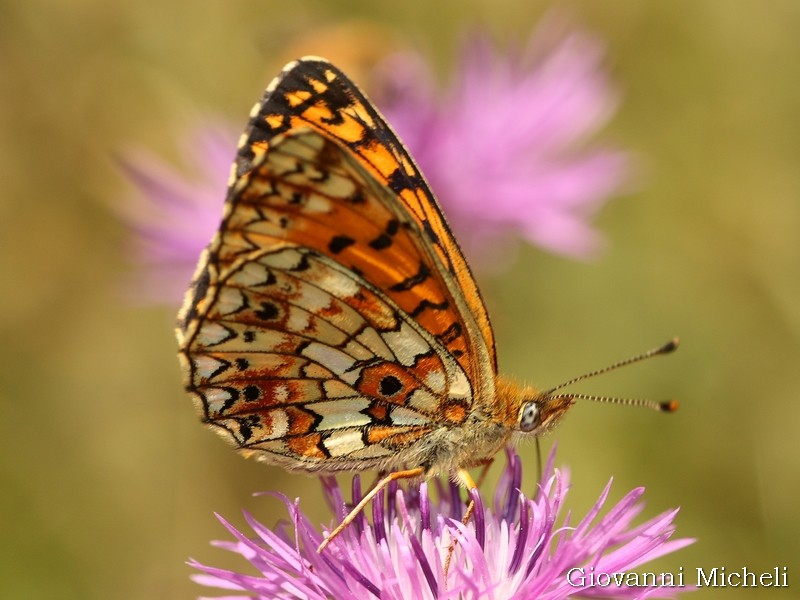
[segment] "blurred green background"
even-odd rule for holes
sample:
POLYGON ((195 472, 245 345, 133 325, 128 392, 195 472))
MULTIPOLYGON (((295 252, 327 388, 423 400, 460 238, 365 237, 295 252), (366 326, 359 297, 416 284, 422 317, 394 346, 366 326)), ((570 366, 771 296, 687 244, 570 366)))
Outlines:
MULTIPOLYGON (((348 48, 332 31, 355 20, 389 31, 392 42, 417 49, 431 59, 445 78, 464 29, 483 22, 498 38, 525 40, 549 4, 520 0, 497 5, 477 1, 331 2, 103 2, 99 0, 0 2, 0 166, 0 263, 5 291, 0 297, 0 393, 3 405, 0 594, 3 598, 191 598, 205 591, 189 581, 188 556, 214 564, 236 564, 207 542, 227 536, 213 510, 238 523, 244 506, 270 524, 284 511, 277 503, 250 494, 269 489, 303 497, 306 509, 327 522, 315 480, 243 460, 201 427, 181 387, 172 331, 174 308, 136 306, 125 299, 127 232, 113 212, 132 190, 113 163, 113 155, 135 144, 175 160, 177 140, 205 114, 220 114, 243 126, 251 105, 286 60, 300 53, 316 53, 346 64, 348 48)), ((609 204, 597 222, 610 241, 608 251, 593 263, 577 263, 526 247, 511 271, 482 280, 496 329, 502 370, 545 387, 679 335, 684 345, 676 355, 586 382, 590 392, 680 399, 683 407, 674 416, 586 403, 574 409, 546 446, 559 440, 558 464, 570 466, 574 487, 569 500, 577 512, 585 510, 613 474, 613 500, 639 484, 647 487, 645 517, 679 505, 678 535, 699 538, 697 544, 655 564, 662 570, 716 566, 760 571, 788 565, 793 590, 703 590, 701 598, 792 597, 800 584, 800 460, 800 239, 800 4, 791 0, 754 3, 597 1, 565 2, 576 20, 608 42, 608 64, 623 93, 622 107, 603 137, 636 151, 641 161, 639 190, 609 204)), ((531 485, 535 472, 532 447, 524 447, 531 485)))

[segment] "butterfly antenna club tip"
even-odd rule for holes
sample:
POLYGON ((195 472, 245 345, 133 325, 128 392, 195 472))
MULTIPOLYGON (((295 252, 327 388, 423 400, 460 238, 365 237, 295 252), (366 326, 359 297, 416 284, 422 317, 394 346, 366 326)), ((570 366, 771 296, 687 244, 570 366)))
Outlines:
POLYGON ((673 398, 672 400, 661 402, 659 403, 659 407, 662 412, 666 412, 670 413, 678 411, 679 406, 679 402, 673 398))
POLYGON ((680 341, 678 337, 674 337, 668 342, 660 348, 658 349, 656 353, 661 354, 665 354, 673 352, 679 347, 680 341))

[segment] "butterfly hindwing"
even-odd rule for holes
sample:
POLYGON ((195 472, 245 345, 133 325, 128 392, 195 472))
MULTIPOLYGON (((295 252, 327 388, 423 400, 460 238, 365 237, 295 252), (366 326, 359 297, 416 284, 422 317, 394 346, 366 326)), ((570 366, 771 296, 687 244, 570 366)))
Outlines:
POLYGON ((414 319, 421 306, 449 302, 434 277, 418 278, 422 266, 430 273, 439 272, 434 255, 425 253, 418 243, 419 228, 397 204, 391 191, 377 182, 337 143, 306 127, 273 139, 269 148, 240 179, 230 194, 220 231, 206 253, 184 311, 183 329, 179 334, 189 377, 188 384, 209 423, 218 427, 241 448, 288 467, 327 470, 397 464, 415 443, 436 427, 457 425, 465 420, 473 397, 469 379, 455 357, 467 352, 463 337, 444 338, 431 333, 414 319), (391 231, 391 244, 373 244, 382 231, 391 231), (352 241, 340 248, 330 246, 345 236, 352 241))

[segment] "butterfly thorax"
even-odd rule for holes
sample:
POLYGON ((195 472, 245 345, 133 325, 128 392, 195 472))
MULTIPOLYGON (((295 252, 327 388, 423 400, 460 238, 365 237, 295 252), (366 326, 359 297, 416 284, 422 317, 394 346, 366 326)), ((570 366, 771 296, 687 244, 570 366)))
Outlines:
POLYGON ((551 431, 575 400, 568 396, 552 396, 499 375, 495 380, 494 396, 490 399, 475 399, 472 409, 464 422, 458 427, 444 427, 431 433, 422 445, 416 448, 417 460, 426 467, 427 473, 431 475, 453 473, 462 468, 468 468, 484 464, 514 438, 528 435, 539 436, 551 431), (529 412, 526 407, 533 408, 536 418, 531 422, 523 421, 529 412))

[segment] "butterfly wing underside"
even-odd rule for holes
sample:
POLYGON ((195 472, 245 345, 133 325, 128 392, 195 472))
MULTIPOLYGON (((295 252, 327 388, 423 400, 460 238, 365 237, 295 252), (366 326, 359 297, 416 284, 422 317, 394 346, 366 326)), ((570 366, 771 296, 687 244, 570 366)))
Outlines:
POLYGON ((477 288, 440 212, 411 159, 371 105, 345 76, 319 58, 291 64, 269 88, 265 99, 257 107, 240 148, 220 230, 202 257, 180 316, 178 333, 187 386, 206 420, 244 452, 289 468, 312 470, 360 469, 424 463, 432 431, 463 424, 477 395, 490 393, 495 371, 491 331, 477 288), (385 176, 391 164, 399 175, 385 176))

